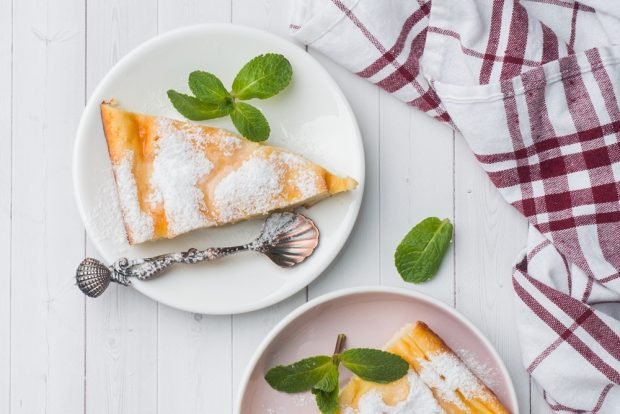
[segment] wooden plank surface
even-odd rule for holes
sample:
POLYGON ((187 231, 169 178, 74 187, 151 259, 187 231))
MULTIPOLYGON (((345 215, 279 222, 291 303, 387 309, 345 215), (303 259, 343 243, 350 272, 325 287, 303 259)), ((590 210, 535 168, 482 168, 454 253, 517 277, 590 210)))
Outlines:
POLYGON ((457 135, 455 143, 455 217, 456 229, 455 233, 456 267, 456 308, 472 321, 488 338, 496 348, 510 372, 516 388, 522 412, 529 410, 529 377, 522 367, 514 316, 511 270, 518 253, 524 248, 527 231, 527 221, 503 200, 477 162, 461 136, 457 135))
MULTIPOLYGON (((86 401, 85 412, 98 414, 111 413, 128 414, 157 412, 158 390, 157 385, 158 341, 158 304, 132 290, 118 286, 111 286, 106 294, 95 300, 88 300, 86 311, 86 401)), ((120 58, 144 41, 157 34, 157 4, 154 0, 87 1, 87 52, 86 69, 88 98, 101 79, 120 58)), ((97 257, 95 249, 89 244, 86 254, 97 257)))
POLYGON ((308 287, 308 295, 310 299, 335 290, 356 286, 380 284, 379 202, 379 88, 351 74, 321 54, 309 47, 309 52, 323 65, 336 81, 349 101, 358 121, 364 145, 366 177, 363 201, 356 224, 341 253, 318 279, 308 287))
MULTIPOLYGON (((516 335, 510 276, 512 262, 525 241, 526 224, 498 195, 469 152, 464 141, 443 125, 404 105, 376 87, 352 75, 310 47, 307 51, 320 61, 342 88, 359 120, 366 152, 366 191, 360 216, 348 244, 328 270, 306 289, 279 304, 250 314, 214 317, 186 313, 160 305, 128 289, 113 287, 101 299, 84 301, 72 285, 74 267, 84 254, 98 255, 90 243, 86 243, 73 200, 70 171, 74 132, 84 103, 102 77, 126 53, 149 38, 178 27, 207 22, 229 22, 257 27, 288 38, 289 0, 61 0, 57 2, 0 1, 0 95, 14 98, 0 100, 0 145, 10 150, 0 152, 0 413, 230 413, 243 371, 257 346, 276 323, 307 300, 339 288, 381 284, 423 291, 457 308, 487 334, 504 359, 515 381, 523 414, 530 412, 530 382, 521 365, 516 335), (403 283, 395 270, 392 257, 396 246, 413 224, 430 215, 451 218, 456 226, 456 239, 435 280, 419 287, 403 283)), ((543 399, 532 390, 531 413, 545 413, 543 399)))
POLYGON ((53 3, 26 0, 13 2, 13 92, 12 113, 13 133, 11 267, 11 376, 10 413, 62 413, 83 411, 84 402, 83 382, 84 362, 84 297, 74 288, 72 274, 84 251, 84 232, 74 204, 71 180, 71 162, 75 128, 80 117, 84 95, 84 15, 84 2, 80 0, 60 0, 53 3))
POLYGON ((12 102, 11 98, 12 90, 12 4, 7 1, 0 3, 0 96, 4 97, 0 102, 0 148, 4 148, 0 153, 0 412, 10 412, 10 391, 11 383, 10 379, 11 329, 11 209, 12 199, 11 195, 12 167, 12 102))

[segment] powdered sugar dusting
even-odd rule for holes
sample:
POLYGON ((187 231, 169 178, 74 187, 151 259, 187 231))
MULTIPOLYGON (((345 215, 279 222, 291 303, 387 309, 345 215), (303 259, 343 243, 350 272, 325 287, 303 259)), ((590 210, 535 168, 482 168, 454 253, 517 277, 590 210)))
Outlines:
POLYGON ((132 150, 127 150, 124 155, 120 163, 116 164, 114 168, 120 204, 124 219, 131 232, 132 238, 137 243, 151 239, 154 233, 154 227, 152 217, 141 210, 139 202, 136 183, 133 172, 133 162, 134 154, 132 150))
POLYGON ((407 399, 399 402, 395 405, 391 406, 386 404, 378 391, 373 389, 362 396, 359 401, 357 411, 351 407, 345 408, 343 414, 443 414, 444 412, 428 387, 422 381, 414 371, 411 369, 407 375, 407 379, 410 387, 407 399))
POLYGON ((102 242, 104 241, 111 242, 117 247, 121 248, 128 245, 126 232, 123 226, 123 221, 119 199, 119 196, 114 183, 114 179, 110 170, 107 167, 105 171, 101 171, 100 175, 105 177, 102 184, 98 189, 94 208, 88 212, 88 221, 93 227, 93 231, 89 233, 94 240, 102 242))
POLYGON ((235 134, 224 129, 212 128, 205 130, 202 126, 186 123, 180 123, 171 119, 163 117, 158 117, 158 123, 160 126, 160 132, 169 132, 173 130, 177 133, 182 134, 186 139, 199 144, 213 144, 227 157, 232 155, 234 151, 241 147, 244 139, 235 134))
POLYGON ((280 178, 275 166, 265 159, 258 157, 252 157, 244 162, 239 169, 226 176, 216 187, 214 193, 214 200, 219 212, 219 218, 224 222, 233 221, 248 215, 265 214, 278 204, 277 198, 281 191, 280 178))
POLYGON ((457 391, 467 399, 471 399, 475 397, 481 398, 485 398, 484 388, 482 384, 460 359, 451 353, 445 352, 434 355, 431 355, 428 360, 421 358, 419 362, 422 368, 420 374, 421 379, 430 387, 436 390, 444 399, 452 403, 465 410, 465 406, 459 397, 457 391))
POLYGON ((213 165, 199 147, 203 140, 208 139, 208 135, 194 132, 176 128, 171 120, 163 117, 157 119, 157 124, 159 139, 153 163, 153 169, 150 182, 152 190, 148 201, 154 206, 163 203, 168 223, 168 232, 172 235, 180 234, 201 227, 210 225, 203 212, 206 208, 202 192, 198 186, 199 181, 213 169, 213 165))
MULTIPOLYGON (((220 144, 220 148, 222 152, 225 156, 230 157, 233 153, 233 151, 239 148, 241 144, 242 140, 236 136, 220 130, 217 135, 220 144)), ((216 138, 212 136, 211 139, 216 138)))
POLYGON ((297 187, 300 192, 302 198, 309 198, 313 196, 317 193, 317 177, 316 173, 312 170, 304 169, 299 171, 296 178, 294 183, 297 187))
POLYGON ((457 353, 461 359, 467 366, 487 387, 492 388, 496 385, 497 381, 497 374, 496 370, 485 364, 479 361, 476 357, 470 350, 465 349, 461 349, 457 351, 457 353))
POLYGON ((273 210, 287 206, 290 201, 283 198, 282 193, 285 174, 288 167, 296 172, 297 176, 292 179, 288 184, 297 186, 300 192, 300 196, 297 201, 301 201, 315 195, 320 191, 316 184, 316 177, 313 182, 311 175, 303 176, 313 172, 303 172, 308 168, 302 168, 303 158, 292 154, 274 152, 266 159, 255 153, 236 170, 224 177, 214 190, 214 203, 218 209, 220 221, 227 222, 238 220, 249 215, 263 215, 273 210))
POLYGON ((296 171, 296 175, 290 180, 289 184, 296 186, 301 195, 302 198, 309 198, 315 195, 317 191, 317 181, 318 177, 315 171, 307 167, 308 161, 297 155, 289 153, 278 153, 278 157, 290 168, 296 171))

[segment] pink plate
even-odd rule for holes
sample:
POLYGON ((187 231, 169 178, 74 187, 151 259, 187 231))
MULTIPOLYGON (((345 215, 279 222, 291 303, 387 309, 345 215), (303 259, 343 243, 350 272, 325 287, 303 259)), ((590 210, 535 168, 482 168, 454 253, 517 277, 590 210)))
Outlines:
MULTIPOLYGON (((273 329, 257 350, 244 375, 236 403, 236 414, 316 414, 318 411, 310 394, 284 394, 271 389, 263 378, 267 370, 274 365, 287 364, 308 356, 332 353, 337 334, 344 332, 347 336, 346 347, 369 347, 380 348, 398 330, 404 325, 418 320, 426 322, 454 351, 463 356, 466 362, 475 361, 476 368, 484 372, 483 379, 512 413, 518 413, 518 404, 513 384, 501 359, 490 343, 473 324, 452 308, 430 297, 414 291, 381 287, 369 287, 342 290, 321 296, 305 304, 290 314, 273 329)), ((348 382, 348 376, 341 368, 341 386, 348 382)))

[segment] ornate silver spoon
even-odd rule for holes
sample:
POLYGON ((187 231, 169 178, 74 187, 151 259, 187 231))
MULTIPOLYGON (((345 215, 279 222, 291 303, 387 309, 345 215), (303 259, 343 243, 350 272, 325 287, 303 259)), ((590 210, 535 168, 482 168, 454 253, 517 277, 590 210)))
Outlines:
POLYGON ((193 264, 213 260, 242 251, 253 251, 265 254, 275 263, 282 267, 291 267, 300 263, 313 253, 319 241, 319 231, 313 221, 298 213, 283 212, 271 214, 266 220, 258 237, 250 243, 238 246, 219 248, 209 248, 204 250, 190 249, 186 252, 165 254, 150 258, 140 259, 134 259, 120 258, 109 267, 94 258, 86 258, 79 265, 76 272, 76 284, 83 293, 90 297, 98 297, 104 292, 111 282, 115 282, 125 286, 131 285, 130 278, 134 277, 140 280, 149 280, 175 263, 193 264))

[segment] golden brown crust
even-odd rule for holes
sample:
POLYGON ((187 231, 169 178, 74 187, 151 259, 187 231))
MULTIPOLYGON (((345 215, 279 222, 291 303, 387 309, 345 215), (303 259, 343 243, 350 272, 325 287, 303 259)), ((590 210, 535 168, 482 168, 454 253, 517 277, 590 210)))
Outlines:
MULTIPOLYGON (((410 366, 416 373, 420 374, 424 368, 423 361, 428 361, 433 356, 446 353, 458 358, 446 343, 423 322, 417 322, 412 325, 406 325, 387 343, 384 349, 389 352, 399 355, 408 362, 410 366)), ((480 382, 480 392, 469 398, 462 394, 457 392, 462 404, 457 404, 444 398, 438 390, 431 388, 436 399, 447 414, 509 414, 509 412, 490 389, 480 382)), ((350 382, 342 391, 340 395, 341 407, 352 407, 356 408, 360 398, 371 389, 377 389, 384 398, 385 402, 392 405, 386 398, 390 398, 397 402, 406 399, 407 395, 402 395, 403 384, 399 381, 386 385, 380 385, 367 382, 355 377, 350 382)))
POLYGON ((325 170, 323 170, 324 174, 323 176, 327 186, 328 192, 332 195, 339 193, 348 191, 357 187, 358 183, 353 179, 349 177, 342 177, 336 176, 332 174, 325 170))
MULTIPOLYGON (((119 109, 111 102, 102 102, 100 107, 102 122, 110 159, 113 166, 120 165, 127 150, 132 150, 134 159, 133 168, 133 173, 136 179, 136 185, 138 189, 138 198, 142 208, 147 208, 144 206, 145 192, 145 169, 144 154, 143 149, 149 145, 142 145, 141 138, 145 137, 145 131, 149 131, 152 129, 144 127, 149 123, 149 119, 140 119, 139 115, 123 111, 119 109), (139 135, 142 129, 142 137, 139 135)), ((129 243, 133 245, 136 241, 133 236, 131 228, 125 220, 124 225, 129 243)), ((165 232, 165 225, 158 223, 154 223, 156 231, 165 232)), ((118 183, 118 179, 115 168, 113 168, 115 179, 118 183)), ((155 216, 161 219, 161 214, 155 213, 155 216)))
POLYGON ((302 161, 293 167, 282 161, 288 152, 283 149, 251 142, 225 130, 179 121, 128 112, 109 102, 102 102, 101 107, 101 115, 110 157, 118 185, 119 179, 117 168, 130 153, 132 157, 131 173, 135 182, 139 212, 152 222, 152 232, 148 237, 136 234, 135 228, 128 220, 127 214, 123 213, 128 239, 131 244, 162 238, 171 238, 182 233, 172 227, 170 221, 172 212, 167 210, 163 201, 153 201, 152 177, 160 139, 165 139, 158 123, 164 120, 175 133, 185 134, 189 137, 198 134, 209 139, 191 141, 195 152, 202 155, 213 168, 195 185, 203 194, 200 212, 206 222, 182 232, 201 227, 228 224, 247 219, 264 216, 273 210, 291 209, 301 205, 310 205, 328 196, 353 189, 357 186, 357 182, 350 178, 337 177, 321 167, 298 156, 293 156, 302 161), (222 211, 223 207, 215 202, 215 192, 218 184, 230 174, 238 170, 242 164, 251 158, 259 158, 277 163, 281 176, 281 189, 271 211, 232 215, 222 211), (311 194, 302 194, 300 187, 302 181, 299 174, 310 172, 318 178, 309 184, 312 188, 311 194), (231 140, 235 141, 233 147, 225 143, 231 140))
MULTIPOLYGON (((459 358, 443 340, 436 334, 423 322, 416 322, 411 329, 405 330, 399 340, 393 342, 392 344, 388 344, 388 350, 402 356, 413 368, 419 373, 423 370, 422 361, 428 361, 432 356, 445 353, 452 354, 455 358, 459 358)), ((459 395, 463 404, 468 410, 464 410, 458 405, 442 397, 441 393, 434 389, 433 392, 442 407, 448 414, 475 413, 487 413, 508 414, 507 410, 500 402, 492 391, 481 382, 481 391, 475 396, 471 398, 467 398, 461 392, 459 395)))

